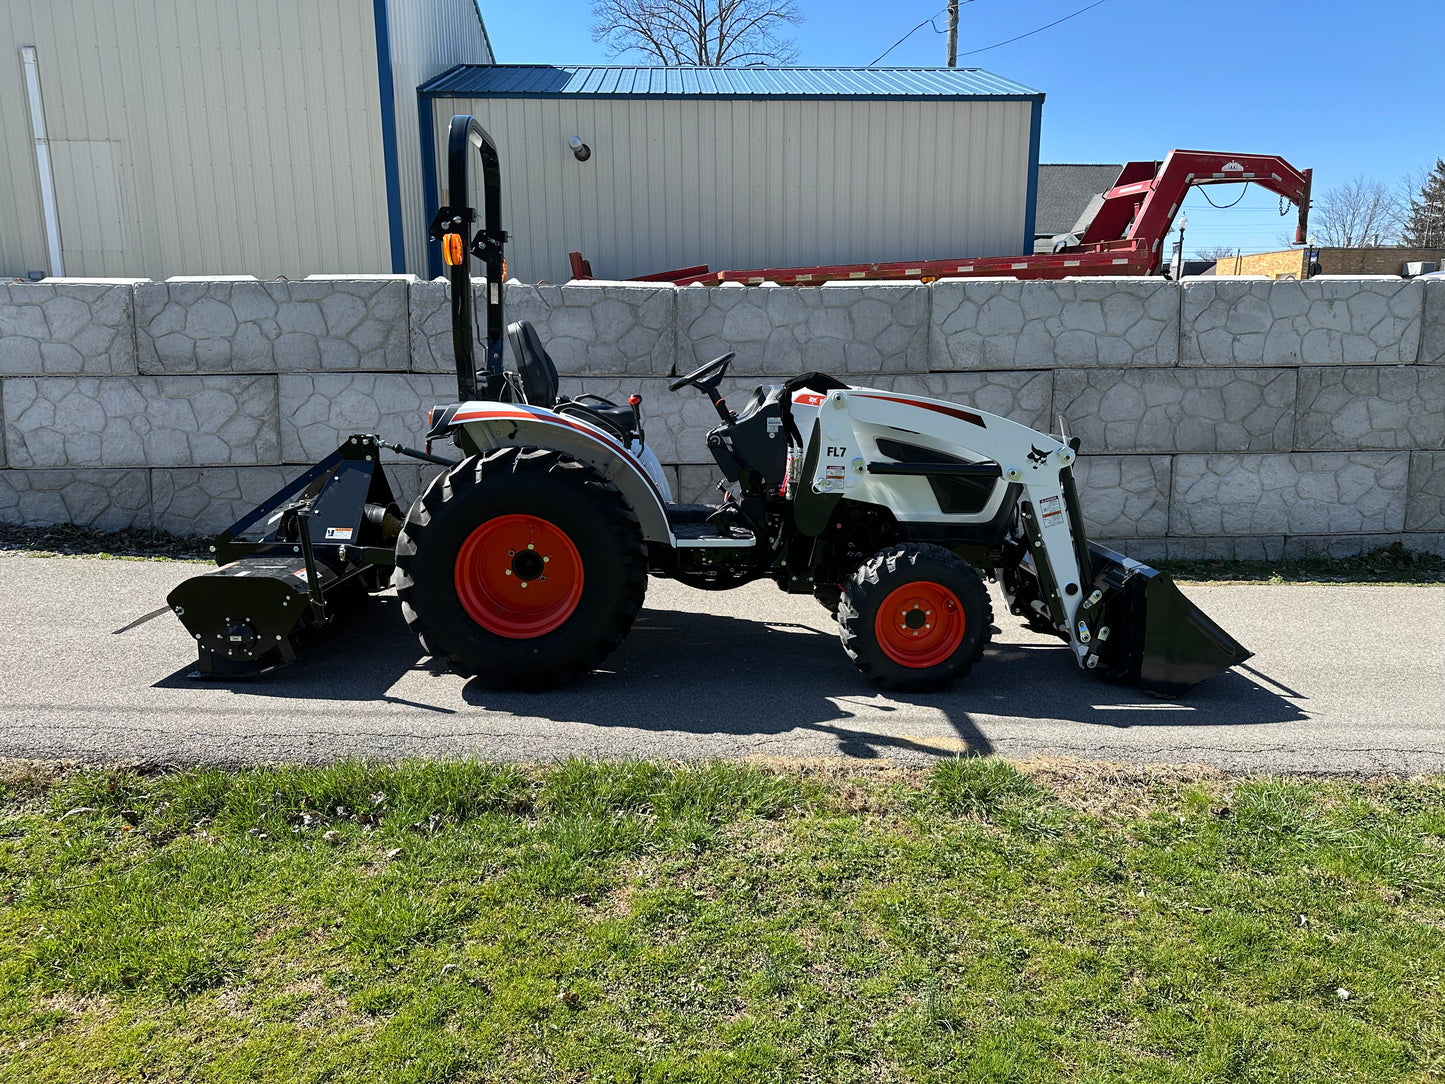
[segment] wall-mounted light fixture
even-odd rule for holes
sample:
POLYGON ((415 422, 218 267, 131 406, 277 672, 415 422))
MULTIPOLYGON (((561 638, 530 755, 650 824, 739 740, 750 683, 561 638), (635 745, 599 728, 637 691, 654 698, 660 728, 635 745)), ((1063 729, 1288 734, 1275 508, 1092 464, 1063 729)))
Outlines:
POLYGON ((584 143, 580 136, 574 135, 568 139, 568 144, 575 158, 580 162, 585 162, 590 159, 592 153, 590 147, 584 143))

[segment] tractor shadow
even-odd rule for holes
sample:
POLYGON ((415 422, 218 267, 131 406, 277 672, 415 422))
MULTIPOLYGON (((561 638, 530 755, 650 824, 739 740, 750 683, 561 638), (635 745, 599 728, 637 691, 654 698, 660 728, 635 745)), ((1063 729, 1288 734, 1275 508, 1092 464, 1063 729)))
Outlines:
POLYGON ((448 673, 444 662, 426 656, 403 620, 399 599, 389 594, 351 602, 333 625, 308 633, 300 643, 298 662, 254 677, 198 680, 190 676, 197 666, 193 661, 153 684, 155 688, 171 689, 224 688, 238 696, 346 702, 381 702, 411 707, 425 712, 452 715, 458 709, 420 699, 396 695, 396 688, 412 671, 439 677, 448 673))
MULTIPOLYGON (((843 653, 835 633, 804 623, 741 618, 691 610, 644 609, 631 633, 602 670, 563 688, 537 693, 494 691, 473 680, 462 690, 465 701, 475 707, 556 721, 667 732, 759 738, 808 731, 833 737, 839 755, 870 759, 900 752, 930 755, 988 755, 995 747, 982 728, 997 719, 1075 722, 1108 727, 1278 724, 1305 717, 1292 692, 1233 670, 1201 685, 1182 700, 1168 701, 1081 673, 1061 642, 1006 629, 964 681, 944 691, 913 694, 880 692, 859 675, 843 653), (939 737, 889 732, 900 729, 938 731, 941 720, 953 734, 939 737)), ((767 754, 765 741, 754 751, 767 754)))
POLYGON ((933 706, 928 695, 883 694, 859 675, 842 651, 836 634, 790 620, 745 619, 686 610, 646 608, 604 668, 560 689, 529 693, 490 690, 476 680, 468 683, 462 695, 472 706, 565 722, 667 733, 746 738, 749 754, 769 755, 769 744, 754 740, 808 730, 833 739, 835 755, 872 760, 894 752, 930 755, 986 755, 994 751, 989 739, 966 720, 954 725, 956 737, 944 747, 919 735, 888 734, 889 718, 911 703, 924 710, 933 706))
POLYGON ((857 674, 822 613, 811 619, 760 605, 755 616, 735 617, 688 609, 646 608, 604 668, 559 688, 535 692, 497 691, 450 674, 440 661, 426 657, 402 619, 398 599, 384 594, 303 641, 299 663, 253 679, 218 682, 192 680, 193 662, 155 682, 153 687, 183 690, 224 688, 236 697, 347 703, 379 702, 456 719, 464 730, 480 711, 596 727, 719 737, 718 754, 795 754, 811 732, 824 740, 833 755, 853 757, 988 755, 996 749, 986 731, 1033 721, 1113 728, 1273 724, 1304 718, 1299 695, 1245 666, 1204 683, 1180 701, 1166 701, 1080 673, 1062 643, 1021 631, 1006 617, 985 656, 965 680, 946 690, 919 694, 883 693, 857 674))

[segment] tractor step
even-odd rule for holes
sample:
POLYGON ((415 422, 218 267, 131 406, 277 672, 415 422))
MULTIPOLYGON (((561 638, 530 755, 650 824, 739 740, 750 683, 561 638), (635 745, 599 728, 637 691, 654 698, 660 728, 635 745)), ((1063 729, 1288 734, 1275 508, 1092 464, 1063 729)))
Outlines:
POLYGON ((669 503, 665 507, 667 518, 678 548, 751 548, 757 545, 753 532, 747 528, 735 525, 727 528, 725 534, 710 518, 717 514, 721 507, 702 504, 669 503))
POLYGON ((728 536, 720 536, 711 524, 683 525, 672 527, 678 548, 750 548, 756 546, 756 539, 752 532, 742 528, 733 528, 733 533, 728 536))

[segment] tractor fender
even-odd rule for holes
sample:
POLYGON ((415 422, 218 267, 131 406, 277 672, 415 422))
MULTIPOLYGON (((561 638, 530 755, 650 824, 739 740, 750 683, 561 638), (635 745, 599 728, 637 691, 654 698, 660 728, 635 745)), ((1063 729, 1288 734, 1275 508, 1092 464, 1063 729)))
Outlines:
POLYGON ((589 465, 618 487, 638 517, 645 540, 675 545, 665 512, 665 503, 671 499, 665 477, 651 450, 637 444, 630 451, 613 436, 579 418, 561 415, 543 408, 521 404, 475 401, 434 409, 429 440, 454 433, 480 453, 510 446, 536 446, 560 450, 589 465))

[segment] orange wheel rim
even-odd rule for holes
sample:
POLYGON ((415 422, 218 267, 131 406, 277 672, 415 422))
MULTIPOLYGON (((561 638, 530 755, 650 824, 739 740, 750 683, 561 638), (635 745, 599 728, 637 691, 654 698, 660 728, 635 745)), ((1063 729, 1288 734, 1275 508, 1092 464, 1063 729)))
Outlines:
POLYGON ((885 655, 894 662, 908 668, 925 669, 946 661, 964 641, 967 621, 961 602, 951 590, 933 581, 917 581, 897 588, 885 598, 875 617, 876 638, 885 655))
POLYGON ((579 552, 567 534, 549 521, 530 515, 513 514, 494 518, 478 526, 460 547, 455 564, 455 584, 458 597, 467 614, 488 632, 511 638, 530 638, 544 635, 562 626, 578 607, 585 577, 579 552))

